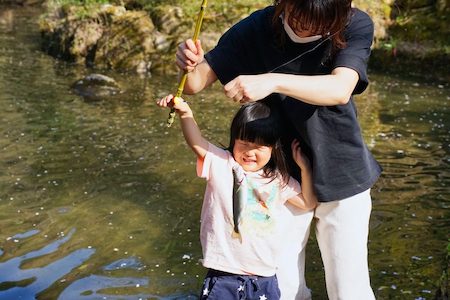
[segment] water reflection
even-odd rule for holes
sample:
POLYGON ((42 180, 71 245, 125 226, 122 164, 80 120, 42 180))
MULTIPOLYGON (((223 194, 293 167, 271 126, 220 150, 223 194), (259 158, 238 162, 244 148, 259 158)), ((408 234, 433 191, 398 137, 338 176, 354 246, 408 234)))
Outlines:
MULTIPOLYGON (((88 259, 95 253, 95 249, 79 249, 72 252, 61 258, 55 260, 46 265, 39 268, 22 268, 23 264, 29 263, 34 259, 40 258, 55 252, 64 244, 69 241, 75 230, 72 230, 64 237, 53 242, 38 250, 32 251, 18 257, 14 257, 4 262, 0 263, 0 299, 35 299, 35 296, 49 287, 56 281, 69 273, 75 268, 79 266, 88 259)), ((20 242, 19 238, 25 239, 24 235, 14 235, 14 242, 20 242)))
POLYGON ((58 298, 60 300, 83 299, 89 300, 94 299, 147 299, 151 297, 155 299, 162 299, 159 297, 155 298, 155 295, 132 293, 128 288, 129 295, 120 295, 116 296, 100 292, 102 290, 112 288, 134 287, 136 288, 148 286, 148 279, 134 278, 129 277, 121 278, 106 277, 106 276, 91 275, 91 276, 77 280, 63 291, 58 298))
POLYGON ((9 238, 7 238, 7 240, 14 239, 15 242, 18 242, 18 240, 27 238, 39 233, 40 231, 36 229, 35 229, 22 233, 15 234, 15 235, 9 238))
POLYGON ((147 286, 149 283, 149 279, 133 278, 130 277, 118 278, 94 275, 90 276, 76 281, 63 291, 58 298, 58 300, 68 300, 77 299, 86 300, 103 299, 132 300, 143 299, 166 300, 191 300, 198 299, 198 297, 194 295, 181 295, 163 296, 141 293, 134 293, 129 289, 126 290, 128 294, 114 295, 102 292, 102 290, 109 289, 114 289, 126 287, 133 287, 136 289, 147 286))
MULTIPOLYGON (((32 260, 42 258, 57 251, 72 238, 75 230, 71 230, 67 235, 60 233, 63 237, 54 241, 38 250, 32 251, 21 256, 12 258, 0 264, 0 299, 35 299, 43 291, 47 289, 56 282, 66 282, 65 276, 75 269, 83 265, 96 252, 93 248, 78 249, 60 258, 52 259, 48 264, 38 268, 22 268, 26 263, 30 264, 32 260)), ((149 278, 125 277, 120 277, 100 275, 91 275, 74 281, 63 290, 58 297, 59 300, 87 299, 159 299, 164 300, 187 299, 198 299, 196 295, 177 294, 169 296, 162 296, 139 292, 138 290, 149 286, 149 278)), ((135 257, 130 257, 117 260, 103 267, 103 271, 111 272, 125 269, 140 271, 146 266, 135 257)), ((6 240, 18 243, 40 232, 36 230, 31 230, 25 233, 16 234, 6 240)))

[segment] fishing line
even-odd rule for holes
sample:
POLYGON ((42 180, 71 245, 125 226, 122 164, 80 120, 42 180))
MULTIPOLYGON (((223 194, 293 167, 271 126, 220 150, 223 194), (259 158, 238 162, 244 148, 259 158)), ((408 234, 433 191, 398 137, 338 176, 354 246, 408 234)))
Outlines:
POLYGON ((331 35, 330 35, 315 46, 312 48, 302 53, 290 60, 283 64, 276 67, 268 72, 268 73, 272 73, 276 70, 281 68, 295 61, 305 55, 315 50, 324 43, 329 40, 335 35, 339 32, 336 32, 331 35))

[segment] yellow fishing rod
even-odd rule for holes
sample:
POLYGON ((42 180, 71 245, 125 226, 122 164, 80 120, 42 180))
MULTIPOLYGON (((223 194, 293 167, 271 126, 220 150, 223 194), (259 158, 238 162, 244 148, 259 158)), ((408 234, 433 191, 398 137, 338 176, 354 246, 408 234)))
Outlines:
MULTIPOLYGON (((193 38, 194 43, 198 38, 203 20, 204 14, 205 9, 207 5, 207 0, 203 0, 198 14, 193 37, 193 38)), ((182 95, 184 88, 185 83, 188 75, 186 71, 184 71, 184 73, 180 79, 177 91, 173 101, 176 101, 177 98, 182 96, 182 95)), ((167 127, 170 127, 174 121, 175 117, 175 110, 176 109, 172 108, 169 114, 169 116, 167 120, 167 127)))

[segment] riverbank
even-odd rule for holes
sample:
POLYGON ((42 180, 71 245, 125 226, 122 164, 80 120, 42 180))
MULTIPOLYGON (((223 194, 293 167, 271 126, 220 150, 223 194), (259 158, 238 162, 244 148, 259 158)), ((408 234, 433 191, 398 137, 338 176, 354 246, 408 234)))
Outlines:
MULTIPOLYGON (((93 0, 81 2, 77 0, 50 0, 45 3, 45 12, 41 16, 39 24, 42 40, 42 49, 51 55, 70 62, 100 69, 114 69, 127 72, 148 73, 177 73, 173 58, 177 45, 192 35, 197 12, 201 2, 174 0, 169 1, 153 0, 148 1, 138 0, 121 1, 120 5, 100 0, 93 0)), ((376 30, 373 51, 369 67, 374 70, 398 74, 404 74, 431 80, 450 82, 447 66, 450 62, 450 45, 448 40, 449 30, 447 24, 449 8, 445 2, 384 0, 380 1, 360 0, 354 1, 354 5, 368 12, 374 21, 376 30)), ((266 0, 242 0, 231 3, 218 1, 208 4, 200 37, 205 50, 211 49, 216 43, 221 34, 234 23, 243 18, 256 9, 261 8, 271 2, 266 0)))

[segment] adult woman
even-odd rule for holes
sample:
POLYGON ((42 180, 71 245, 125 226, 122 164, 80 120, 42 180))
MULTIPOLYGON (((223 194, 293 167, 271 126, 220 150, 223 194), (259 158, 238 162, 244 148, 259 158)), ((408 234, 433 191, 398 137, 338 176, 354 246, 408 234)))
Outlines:
MULTIPOLYGON (((325 269, 327 292, 330 299, 375 299, 370 284, 367 259, 368 226, 371 208, 370 189, 381 172, 381 168, 370 153, 362 139, 352 95, 363 92, 368 84, 366 71, 373 35, 373 24, 368 15, 357 9, 351 7, 351 0, 279 0, 274 5, 258 11, 236 24, 222 36, 216 47, 204 56, 200 42, 187 41, 179 46, 177 53, 177 65, 189 73, 185 93, 196 93, 219 79, 224 87, 227 96, 240 103, 259 100, 272 93, 278 93, 282 107, 293 128, 294 136, 303 141, 302 149, 309 154, 313 168, 314 184, 320 203, 313 214, 316 219, 316 234, 325 269)), ((294 275, 292 259, 290 266, 285 260, 296 258, 302 266, 305 241, 297 244, 295 250, 291 244, 278 273, 283 300, 304 299, 309 297, 303 285, 303 268, 294 275), (292 286, 290 278, 297 278, 301 286, 292 286)))

